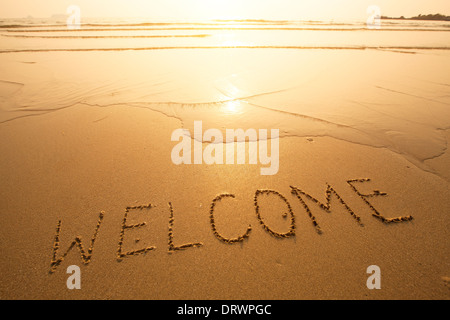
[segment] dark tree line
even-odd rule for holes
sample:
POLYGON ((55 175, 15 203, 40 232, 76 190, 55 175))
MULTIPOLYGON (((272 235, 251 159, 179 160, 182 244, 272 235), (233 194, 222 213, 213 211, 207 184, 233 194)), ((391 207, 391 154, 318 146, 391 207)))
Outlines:
POLYGON ((398 19, 403 20, 401 19, 410 20, 425 20, 444 21, 450 21, 450 16, 446 16, 441 14, 432 14, 424 15, 420 14, 417 16, 409 18, 405 18, 404 16, 398 17, 391 17, 383 16, 380 18, 385 19, 398 19))

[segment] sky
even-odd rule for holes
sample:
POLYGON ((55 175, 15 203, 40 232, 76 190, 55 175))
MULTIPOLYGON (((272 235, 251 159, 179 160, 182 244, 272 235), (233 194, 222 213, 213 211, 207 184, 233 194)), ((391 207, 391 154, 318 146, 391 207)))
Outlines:
POLYGON ((113 17, 140 17, 161 20, 193 20, 216 19, 256 19, 289 20, 366 20, 368 16, 367 9, 370 5, 376 5, 380 7, 382 15, 411 17, 419 14, 438 13, 450 15, 450 0, 297 0, 0 0, 0 18, 17 18, 31 16, 44 18, 56 14, 65 14, 67 8, 71 5, 78 5, 81 10, 82 17, 108 18, 113 17))

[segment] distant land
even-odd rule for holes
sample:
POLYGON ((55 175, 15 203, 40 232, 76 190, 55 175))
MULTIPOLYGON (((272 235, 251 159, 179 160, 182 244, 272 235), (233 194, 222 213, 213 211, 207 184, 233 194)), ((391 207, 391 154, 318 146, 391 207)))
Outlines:
POLYGON ((409 18, 405 18, 404 16, 398 17, 393 17, 381 16, 381 19, 385 19, 387 20, 391 19, 410 20, 424 20, 443 21, 450 21, 450 16, 446 16, 441 14, 432 14, 424 15, 420 14, 417 16, 409 18))

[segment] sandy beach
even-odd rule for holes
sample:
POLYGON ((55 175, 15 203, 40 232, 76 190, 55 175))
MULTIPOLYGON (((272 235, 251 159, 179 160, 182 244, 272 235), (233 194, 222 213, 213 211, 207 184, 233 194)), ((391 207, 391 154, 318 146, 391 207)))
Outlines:
MULTIPOLYGON (((23 36, 118 36, 129 31, 47 31, 48 25, 16 33, 20 28, 1 28, 0 63, 0 199, 1 299, 449 299, 450 161, 448 147, 450 136, 450 52, 448 48, 448 29, 433 25, 409 27, 428 31, 357 31, 267 31, 267 37, 248 35, 255 30, 238 30, 233 39, 222 31, 199 30, 177 25, 181 30, 152 30, 161 26, 137 26, 133 36, 184 35, 176 38, 90 39, 9 37, 18 33, 23 36), (279 167, 275 175, 261 175, 264 164, 248 164, 250 138, 228 144, 245 146, 247 164, 174 164, 170 156, 176 143, 170 139, 174 131, 181 128, 193 134, 195 121, 202 121, 203 131, 215 129, 225 135, 227 129, 279 129, 279 167), (68 290, 66 268, 71 265, 81 266, 82 290, 68 290), (370 264, 381 268, 381 290, 369 290, 366 284, 370 264), (298 32, 297 42, 275 34, 298 32), (359 39, 358 33, 364 33, 365 41, 359 39)), ((207 142, 199 143, 203 151, 211 145, 207 142)), ((259 147, 270 140, 257 140, 259 147)), ((312 28, 295 25, 290 28, 312 28)))

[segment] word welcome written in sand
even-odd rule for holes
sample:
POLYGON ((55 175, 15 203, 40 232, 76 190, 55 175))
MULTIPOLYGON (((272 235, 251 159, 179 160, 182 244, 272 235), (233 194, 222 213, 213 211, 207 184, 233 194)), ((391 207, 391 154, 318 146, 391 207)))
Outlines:
MULTIPOLYGON (((275 238, 289 238, 295 236, 296 228, 296 224, 295 215, 287 198, 277 191, 266 189, 257 189, 253 198, 256 216, 263 229, 275 238), (262 196, 275 196, 282 200, 286 206, 288 212, 283 215, 290 217, 290 226, 288 231, 284 233, 273 230, 264 220, 260 213, 260 205, 258 201, 262 196)), ((315 203, 323 210, 330 213, 331 207, 331 198, 334 195, 359 226, 363 226, 361 219, 347 204, 344 200, 331 185, 327 184, 326 193, 326 202, 323 203, 299 188, 294 186, 290 186, 291 192, 300 202, 304 208, 318 234, 323 233, 316 218, 305 200, 309 200, 315 203)), ((84 246, 81 237, 77 236, 62 255, 58 258, 58 254, 60 247, 60 235, 62 222, 58 220, 54 242, 50 273, 53 273, 73 248, 77 247, 81 254, 81 258, 84 264, 89 264, 92 258, 94 246, 100 227, 104 218, 104 212, 100 212, 98 220, 87 251, 84 246)), ((141 210, 150 209, 154 207, 151 203, 146 205, 134 206, 126 207, 120 231, 116 257, 118 261, 130 256, 140 255, 157 248, 153 246, 146 247, 138 250, 126 251, 123 247, 125 235, 127 230, 141 228, 146 226, 146 222, 131 224, 127 224, 128 214, 133 210, 141 210)), ((369 201, 369 198, 388 195, 375 189, 371 194, 363 194, 356 188, 355 184, 371 181, 369 179, 353 179, 346 182, 355 193, 359 197, 368 205, 374 217, 387 224, 392 223, 409 221, 413 219, 412 216, 406 216, 391 218, 384 217, 369 201)), ((252 230, 250 224, 242 235, 232 238, 227 238, 219 232, 215 220, 215 209, 218 204, 228 198, 235 198, 234 194, 223 193, 219 195, 212 200, 209 212, 209 216, 212 232, 217 239, 226 244, 232 244, 242 242, 249 237, 252 230)), ((174 244, 174 234, 173 229, 174 221, 174 210, 172 205, 169 201, 168 252, 170 253, 189 248, 201 247, 204 243, 189 243, 178 246, 174 244)))

